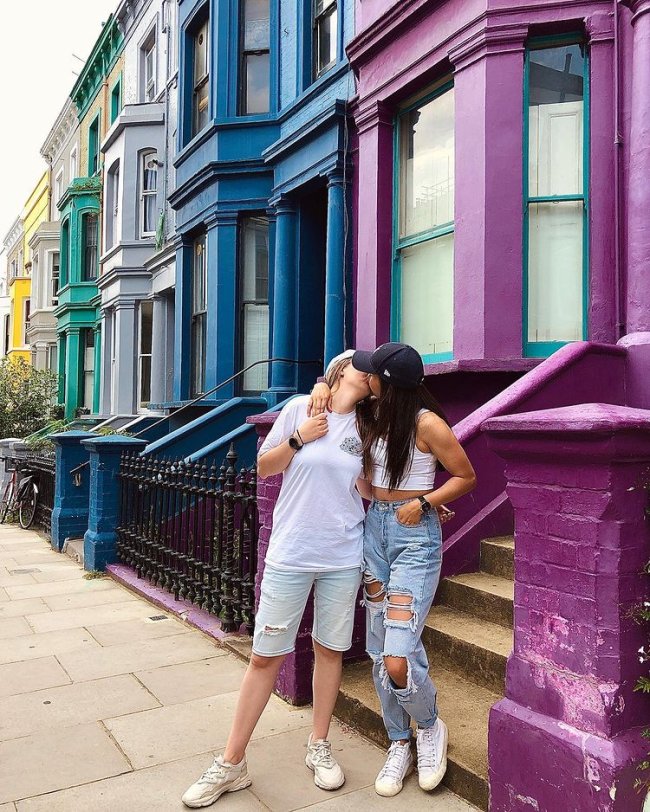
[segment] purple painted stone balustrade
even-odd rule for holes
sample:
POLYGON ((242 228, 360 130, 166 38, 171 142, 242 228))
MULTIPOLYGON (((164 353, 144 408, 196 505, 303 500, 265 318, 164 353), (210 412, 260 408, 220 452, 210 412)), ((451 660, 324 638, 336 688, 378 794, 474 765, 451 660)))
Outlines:
MULTIPOLYGON (((293 704, 300 705, 310 702, 312 698, 312 680, 313 653, 311 635, 313 616, 313 604, 310 598, 298 632, 295 651, 287 655, 279 674, 275 689, 278 694, 293 704)), ((261 582, 272 528, 273 512, 280 490, 282 479, 281 475, 264 479, 258 478, 257 490, 259 519, 258 566, 255 588, 255 599, 256 609, 259 602, 261 582)), ((365 613, 361 606, 357 605, 355 616, 355 626, 352 647, 344 656, 345 660, 356 659, 363 655, 365 634, 365 613)), ((258 446, 260 446, 278 416, 276 411, 248 417, 247 422, 255 425, 259 437, 258 446)))
POLYGON ((650 411, 606 404, 586 404, 488 419, 484 426, 491 449, 506 461, 507 492, 515 512, 515 575, 514 650, 507 663, 506 697, 491 709, 489 734, 490 812, 559 812, 639 812, 644 798, 633 788, 635 765, 647 748, 639 733, 650 721, 649 702, 633 689, 641 670, 637 653, 646 633, 631 617, 630 610, 649 597, 649 579, 641 570, 650 557, 650 529, 643 513, 649 496, 643 486, 650 476, 650 411))

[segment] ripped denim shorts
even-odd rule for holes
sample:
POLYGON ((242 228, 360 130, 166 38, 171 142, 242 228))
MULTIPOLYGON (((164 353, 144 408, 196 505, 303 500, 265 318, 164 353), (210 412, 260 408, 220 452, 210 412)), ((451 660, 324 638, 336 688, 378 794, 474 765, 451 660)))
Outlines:
POLYGON ((291 653, 294 649, 298 631, 312 587, 314 587, 314 616, 312 634, 314 640, 330 650, 343 652, 350 648, 352 639, 355 604, 361 580, 361 567, 323 571, 288 571, 275 568, 271 564, 266 564, 262 580, 260 600, 255 619, 253 642, 253 652, 261 656, 271 657, 291 653))

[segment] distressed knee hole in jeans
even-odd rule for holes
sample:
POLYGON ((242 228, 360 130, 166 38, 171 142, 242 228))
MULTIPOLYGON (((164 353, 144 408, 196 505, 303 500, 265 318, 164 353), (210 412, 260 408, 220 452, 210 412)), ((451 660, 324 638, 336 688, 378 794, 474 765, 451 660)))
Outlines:
POLYGON ((386 612, 384 623, 385 627, 406 628, 415 631, 417 627, 417 614, 414 608, 413 594, 406 590, 402 590, 392 589, 389 594, 386 605, 386 612))
POLYGON ((379 677, 383 688, 403 696, 411 695, 417 692, 417 685, 414 683, 412 673, 412 666, 409 658, 402 655, 397 655, 385 653, 382 657, 379 673, 379 677), (402 687, 396 684, 393 680, 388 669, 386 662, 386 658, 391 658, 405 661, 407 670, 406 679, 406 685, 402 687))

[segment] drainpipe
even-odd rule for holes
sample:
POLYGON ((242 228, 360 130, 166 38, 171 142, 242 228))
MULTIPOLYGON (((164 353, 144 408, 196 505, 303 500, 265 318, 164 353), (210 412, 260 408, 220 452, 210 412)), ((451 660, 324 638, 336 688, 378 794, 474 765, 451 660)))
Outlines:
POLYGON ((620 233, 621 217, 621 202, 620 198, 621 178, 621 158, 623 142, 621 126, 620 62, 619 0, 613 0, 614 44, 614 128, 615 134, 614 145, 615 149, 614 156, 615 240, 615 308, 616 320, 615 333, 617 342, 625 333, 625 320, 622 308, 624 298, 622 289, 621 256, 621 237, 620 233))
POLYGON ((170 79, 169 79, 171 56, 171 15, 170 2, 174 2, 174 0, 163 0, 163 15, 164 31, 166 35, 165 86, 165 111, 164 134, 164 151, 165 161, 163 177, 163 203, 162 207, 163 225, 162 238, 163 246, 166 242, 168 225, 166 221, 168 188, 169 182, 170 163, 168 129, 169 127, 169 116, 170 104, 169 100, 170 92, 170 79))

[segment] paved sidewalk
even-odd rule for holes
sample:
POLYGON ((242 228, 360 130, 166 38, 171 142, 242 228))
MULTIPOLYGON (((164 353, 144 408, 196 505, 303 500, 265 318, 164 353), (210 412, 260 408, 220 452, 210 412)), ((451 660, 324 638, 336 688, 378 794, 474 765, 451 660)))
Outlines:
MULTIPOLYGON (((191 629, 107 578, 87 579, 77 564, 54 552, 38 534, 5 525, 0 526, 0 812, 81 812, 90 808, 99 812, 161 812, 184 809, 179 796, 211 762, 212 754, 224 746, 245 665, 198 631, 191 629)), ((215 807, 220 812, 314 810, 333 812, 381 807, 396 812, 426 808, 432 812, 470 812, 473 808, 443 788, 425 797, 413 775, 401 795, 394 799, 380 799, 371 788, 384 753, 335 722, 331 740, 348 777, 343 789, 331 794, 316 788, 303 760, 310 723, 310 709, 294 709, 273 696, 249 747, 248 758, 254 785, 247 790, 222 797, 215 807)))

